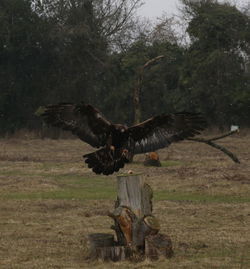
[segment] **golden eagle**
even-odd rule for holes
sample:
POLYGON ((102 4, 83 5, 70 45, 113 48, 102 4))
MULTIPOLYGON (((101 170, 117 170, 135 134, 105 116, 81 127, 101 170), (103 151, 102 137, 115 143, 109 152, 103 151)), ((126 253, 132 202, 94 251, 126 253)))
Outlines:
POLYGON ((107 120, 97 109, 90 105, 82 103, 78 104, 62 103, 55 105, 49 105, 45 107, 45 111, 41 115, 46 123, 70 131, 75 135, 92 146, 100 149, 92 153, 84 155, 85 161, 92 170, 97 174, 101 174, 108 175, 118 171, 135 154, 150 152, 162 148, 169 146, 172 142, 176 142, 195 135, 205 128, 205 121, 201 115, 196 113, 190 113, 184 112, 172 114, 164 114, 156 116, 136 125, 129 127, 119 124, 114 124, 107 120))

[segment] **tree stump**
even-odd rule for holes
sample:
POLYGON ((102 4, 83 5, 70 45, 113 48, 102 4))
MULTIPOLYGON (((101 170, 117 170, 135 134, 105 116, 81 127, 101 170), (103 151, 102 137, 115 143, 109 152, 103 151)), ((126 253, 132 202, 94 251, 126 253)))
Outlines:
POLYGON ((145 244, 145 255, 152 260, 156 260, 161 256, 165 256, 163 257, 169 258, 173 256, 172 244, 171 239, 166 235, 162 234, 159 234, 155 235, 150 235, 146 237, 145 244))
POLYGON ((96 259, 101 258, 102 260, 106 260, 107 253, 109 248, 110 247, 114 246, 114 235, 110 234, 98 233, 94 234, 89 235, 90 247, 90 256, 92 259, 96 259))
POLYGON ((146 166, 153 166, 160 167, 161 165, 160 158, 159 160, 159 155, 155 152, 149 152, 151 153, 146 153, 145 155, 145 159, 143 163, 146 166))
POLYGON ((151 259, 156 259, 162 256, 170 258, 173 254, 171 239, 167 235, 158 234, 160 227, 159 221, 157 219, 152 213, 152 201, 153 193, 151 187, 143 181, 145 180, 141 175, 129 174, 117 176, 118 191, 118 195, 114 211, 109 213, 109 216, 114 220, 114 224, 111 228, 116 232, 116 241, 112 234, 93 234, 89 236, 90 244, 90 255, 92 259, 100 259, 105 261, 109 260, 116 261, 121 261, 127 259, 132 259, 139 256, 142 258, 147 257, 151 259))

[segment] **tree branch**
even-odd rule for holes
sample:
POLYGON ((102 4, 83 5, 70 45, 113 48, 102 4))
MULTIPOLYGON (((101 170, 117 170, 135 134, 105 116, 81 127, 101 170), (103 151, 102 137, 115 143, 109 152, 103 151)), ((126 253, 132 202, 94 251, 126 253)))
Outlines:
MULTIPOLYGON (((160 55, 156 57, 152 59, 151 59, 147 62, 141 67, 140 67, 138 72, 138 76, 134 90, 134 123, 136 124, 140 122, 141 115, 140 100, 140 94, 141 92, 144 73, 144 70, 150 67, 155 64, 157 64, 159 60, 163 59, 166 56, 162 55, 160 55)), ((200 138, 189 138, 185 140, 188 140, 203 143, 204 143, 221 151, 234 161, 236 163, 240 163, 240 162, 236 155, 224 147, 213 142, 231 135, 237 132, 239 132, 239 128, 238 130, 231 131, 225 134, 208 139, 200 138)))
POLYGON ((162 59, 166 56, 163 55, 160 55, 156 57, 151 59, 145 63, 142 67, 140 67, 138 71, 138 75, 136 83, 134 90, 133 98, 134 100, 134 124, 136 124, 140 122, 141 118, 140 96, 142 87, 144 72, 145 69, 150 67, 155 64, 156 64, 162 59))
POLYGON ((224 147, 213 142, 214 141, 224 138, 233 134, 237 132, 239 132, 238 128, 237 130, 231 131, 223 135, 222 135, 208 139, 200 138, 189 138, 185 140, 188 140, 203 143, 204 143, 217 149, 223 152, 224 153, 236 163, 240 163, 240 162, 236 155, 224 147))

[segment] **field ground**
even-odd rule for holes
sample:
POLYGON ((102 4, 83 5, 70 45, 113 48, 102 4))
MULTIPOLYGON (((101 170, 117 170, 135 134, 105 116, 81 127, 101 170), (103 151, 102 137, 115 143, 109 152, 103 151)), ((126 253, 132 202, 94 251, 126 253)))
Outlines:
POLYGON ((145 261, 137 263, 112 263, 90 262, 86 260, 88 253, 88 234, 96 232, 110 232, 111 219, 105 215, 108 210, 112 210, 116 194, 116 176, 97 176, 86 167, 81 156, 92 149, 78 140, 38 140, 4 139, 0 141, 0 268, 8 269, 53 268, 178 268, 233 268, 246 269, 250 267, 250 136, 235 135, 217 142, 236 153, 242 164, 235 164, 224 154, 204 144, 186 141, 174 145, 159 152, 163 166, 159 168, 145 168, 142 163, 144 156, 137 156, 134 163, 125 167, 122 172, 130 170, 143 173, 154 191, 154 215, 161 220, 161 232, 169 235, 173 241, 175 256, 169 260, 162 259, 156 262, 145 261))

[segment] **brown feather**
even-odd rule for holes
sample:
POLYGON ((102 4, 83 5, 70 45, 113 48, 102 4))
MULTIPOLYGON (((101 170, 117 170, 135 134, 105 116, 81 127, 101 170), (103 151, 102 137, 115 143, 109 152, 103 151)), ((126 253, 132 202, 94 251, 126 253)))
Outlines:
POLYGON ((141 123, 128 128, 129 136, 134 142, 134 154, 150 152, 162 148, 169 146, 172 142, 176 142, 195 135, 201 133, 199 132, 205 128, 205 122, 203 118, 200 114, 182 112, 182 113, 171 114, 167 115, 161 115, 153 117, 141 123))
POLYGON ((195 135, 205 128, 205 122, 200 114, 190 113, 185 113, 187 112, 165 115, 161 115, 153 117, 141 123, 128 128, 126 126, 118 124, 113 124, 104 118, 98 110, 91 106, 83 103, 79 104, 63 103, 56 105, 50 105, 45 107, 45 111, 42 116, 46 123, 70 131, 84 141, 95 147, 103 147, 95 152, 84 155, 85 161, 94 173, 108 175, 118 171, 127 163, 133 154, 151 152, 161 148, 169 146, 172 142, 176 142, 195 135))
POLYGON ((71 131, 75 135, 76 135, 82 140, 90 144, 91 146, 96 147, 105 146, 106 142, 111 131, 111 123, 103 117, 99 111, 90 105, 87 105, 82 103, 78 105, 67 103, 62 103, 57 105, 50 105, 45 107, 45 112, 41 115, 45 122, 53 126, 62 128, 62 129, 71 131))

